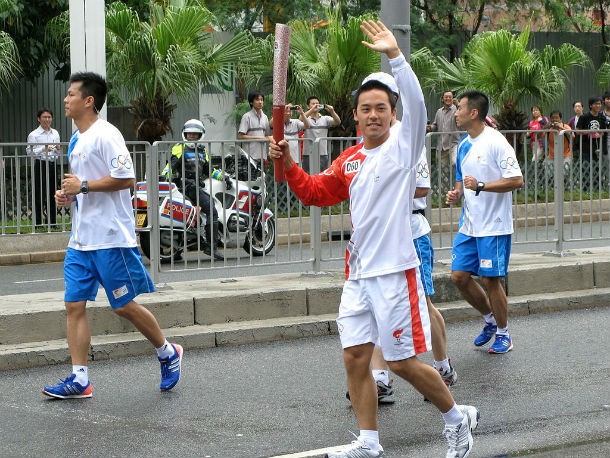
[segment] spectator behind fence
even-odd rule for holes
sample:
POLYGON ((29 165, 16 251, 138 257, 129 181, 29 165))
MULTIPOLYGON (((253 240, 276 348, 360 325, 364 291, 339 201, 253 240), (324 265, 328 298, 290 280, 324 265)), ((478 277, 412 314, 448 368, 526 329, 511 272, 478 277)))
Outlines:
POLYGON ((57 188, 57 167, 58 159, 61 153, 60 138, 58 131, 52 128, 53 114, 49 108, 42 108, 37 112, 38 127, 27 136, 27 143, 46 143, 41 145, 30 145, 26 147, 27 154, 33 158, 34 175, 32 209, 33 224, 39 226, 45 224, 56 224, 57 213, 54 195, 57 188), (44 218, 46 208, 46 222, 44 218))
POLYGON ((454 103, 454 93, 448 90, 443 93, 442 100, 443 106, 437 110, 433 123, 426 127, 426 132, 438 132, 442 133, 439 137, 437 143, 437 150, 440 151, 440 157, 441 165, 443 169, 456 164, 456 152, 457 144, 461 136, 455 120, 456 107, 454 103))
MULTIPOLYGON (((307 105, 308 109, 304 115, 309 119, 310 127, 305 130, 305 138, 313 140, 305 142, 302 166, 304 170, 310 173, 310 157, 313 151, 313 142, 318 138, 328 137, 329 128, 340 125, 341 119, 335 111, 332 105, 324 104, 320 104, 320 99, 316 96, 310 96, 307 100, 307 105), (325 110, 330 115, 320 115, 321 110, 325 110)), ((329 163, 328 142, 322 139, 319 144, 320 160, 320 170, 323 171, 328 167, 329 163)))
MULTIPOLYGON (((293 159, 297 164, 301 164, 301 151, 299 139, 299 133, 304 132, 309 128, 310 124, 301 106, 297 105, 288 104, 285 106, 284 119, 284 138, 288 141, 291 155, 293 159), (296 111, 299 115, 299 119, 292 119, 292 113, 296 111)), ((272 117, 271 122, 272 130, 273 128, 273 119, 272 117)))
MULTIPOLYGON (((607 153, 607 146, 605 140, 605 136, 603 132, 582 132, 584 133, 576 133, 581 136, 581 158, 583 165, 588 163, 593 159, 599 159, 602 153, 607 153)), ((598 96, 589 97, 588 106, 589 104, 589 112, 581 116, 578 121, 577 130, 594 130, 607 129, 609 124, 608 120, 602 112, 602 99, 598 96)))
MULTIPOLYGON (((606 91, 602 96, 603 102, 603 113, 606 118, 606 125, 610 127, 610 91, 606 91)), ((606 133, 605 137, 606 139, 606 155, 610 150, 610 134, 606 133)))
MULTIPOLYGON (((572 130, 569 125, 564 123, 562 119, 562 113, 557 110, 550 112, 550 129, 556 131, 564 131, 563 140, 563 149, 564 164, 567 164, 571 163, 572 159, 571 143, 574 136, 572 132, 567 132, 572 130)), ((551 132, 548 137, 549 147, 549 154, 548 158, 551 162, 554 160, 555 140, 555 133, 551 132)))
MULTIPOLYGON (((544 144, 546 135, 541 133, 539 134, 535 132, 528 132, 526 136, 530 138, 530 142, 532 154, 532 162, 538 161, 544 158, 545 154, 545 148, 544 144)), ((532 118, 529 122, 529 126, 528 127, 529 131, 548 129, 549 119, 542 114, 542 108, 537 105, 531 106, 532 118)))
POLYGON ((579 118, 583 115, 583 105, 582 101, 578 100, 577 100, 573 102, 573 106, 574 116, 572 116, 568 122, 568 124, 572 130, 576 129, 576 127, 578 123, 579 118))
POLYGON ((255 91, 248 94, 248 100, 251 110, 247 112, 242 116, 238 131, 237 138, 241 140, 260 140, 260 142, 249 142, 244 144, 244 150, 249 153, 250 157, 256 160, 265 160, 267 155, 266 151, 267 149, 266 145, 267 137, 270 133, 270 124, 267 115, 263 112, 264 98, 263 94, 255 91))

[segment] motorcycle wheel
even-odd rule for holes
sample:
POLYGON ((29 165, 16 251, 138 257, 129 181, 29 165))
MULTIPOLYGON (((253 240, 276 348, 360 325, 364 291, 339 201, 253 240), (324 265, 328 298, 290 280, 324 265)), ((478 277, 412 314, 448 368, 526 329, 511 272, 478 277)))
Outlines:
MULTIPOLYGON (((165 239, 161 233, 160 252, 160 264, 170 264, 172 261, 177 262, 183 259, 183 250, 179 248, 176 244, 168 244, 165 239)), ((150 232, 146 231, 142 231, 139 233, 140 241, 140 246, 145 256, 149 259, 151 258, 151 251, 150 232)))
POLYGON ((244 243, 243 247, 246 252, 250 253, 251 249, 253 256, 262 256, 269 253, 273 248, 275 244, 276 232, 276 227, 274 218, 270 216, 265 222, 263 226, 263 232, 262 234, 260 228, 253 229, 248 235, 244 243))

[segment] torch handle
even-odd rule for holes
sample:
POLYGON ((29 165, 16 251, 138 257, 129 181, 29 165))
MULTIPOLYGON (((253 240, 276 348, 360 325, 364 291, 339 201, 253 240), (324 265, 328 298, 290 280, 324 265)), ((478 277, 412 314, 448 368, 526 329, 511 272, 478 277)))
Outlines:
MULTIPOLYGON (((284 121, 285 105, 273 105, 273 136, 275 141, 278 142, 284 139, 284 121)), ((275 182, 285 182, 283 158, 275 158, 274 161, 274 178, 275 182)))

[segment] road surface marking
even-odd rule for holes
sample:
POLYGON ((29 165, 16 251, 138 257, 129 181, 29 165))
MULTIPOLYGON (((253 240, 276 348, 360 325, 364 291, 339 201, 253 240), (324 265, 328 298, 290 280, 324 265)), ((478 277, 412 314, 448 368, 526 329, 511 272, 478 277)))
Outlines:
POLYGON ((52 281, 63 280, 63 277, 59 277, 61 278, 42 279, 38 280, 32 280, 22 281, 12 282, 15 284, 36 283, 41 282, 48 282, 52 281))
POLYGON ((271 458, 309 458, 314 457, 323 456, 327 453, 332 452, 336 452, 341 451, 347 447, 352 444, 343 445, 325 448, 297 453, 293 454, 281 455, 270 457, 271 458))

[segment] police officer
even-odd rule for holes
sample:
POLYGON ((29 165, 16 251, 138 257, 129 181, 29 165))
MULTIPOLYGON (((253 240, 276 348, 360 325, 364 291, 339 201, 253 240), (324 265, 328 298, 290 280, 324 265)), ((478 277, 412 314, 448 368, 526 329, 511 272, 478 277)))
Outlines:
MULTIPOLYGON (((217 260, 224 260, 223 256, 216 250, 219 239, 218 213, 210 196, 204 189, 205 182, 209 177, 209 155, 202 143, 197 143, 203 141, 205 130, 203 123, 196 119, 190 119, 184 125, 182 131, 183 143, 178 143, 172 147, 170 165, 164 169, 165 179, 170 179, 179 186, 184 186, 184 191, 186 195, 194 204, 198 204, 206 215, 206 243, 203 247, 204 253, 213 257, 217 260)), ((233 188, 229 177, 223 178, 223 172, 214 168, 211 174, 211 178, 220 181, 225 180, 227 190, 233 188)))

